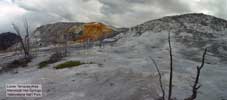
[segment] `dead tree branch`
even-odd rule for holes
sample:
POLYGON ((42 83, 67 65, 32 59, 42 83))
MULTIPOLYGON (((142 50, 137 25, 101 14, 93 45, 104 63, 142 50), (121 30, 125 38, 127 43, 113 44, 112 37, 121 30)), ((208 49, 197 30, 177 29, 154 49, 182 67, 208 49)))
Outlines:
POLYGON ((25 18, 24 22, 23 20, 24 24, 25 32, 26 33, 24 38, 23 38, 21 33, 19 27, 13 23, 12 25, 14 30, 15 30, 17 34, 20 38, 20 43, 24 53, 24 57, 28 60, 31 58, 30 51, 30 38, 29 33, 30 35, 29 29, 29 25, 27 19, 25 18))
MULTIPOLYGON (((30 50, 30 38, 29 34, 30 34, 29 28, 29 24, 26 17, 25 16, 24 22, 24 26, 26 34, 25 37, 25 41, 24 41, 26 45, 27 49, 26 47, 27 51, 31 51, 30 50)), ((28 53, 29 53, 30 52, 28 52, 28 53)))
POLYGON ((21 35, 19 28, 14 24, 12 24, 13 28, 16 32, 19 37, 20 37, 20 41, 24 54, 25 57, 29 55, 28 54, 26 47, 24 43, 23 37, 21 35))
POLYGON ((168 100, 171 100, 172 91, 172 87, 173 73, 173 61, 172 48, 170 35, 170 31, 168 32, 168 36, 169 50, 170 64, 170 70, 169 83, 169 91, 168 100))
POLYGON ((204 66, 205 62, 205 58, 207 51, 207 47, 204 51, 202 58, 202 62, 200 66, 197 66, 197 71, 196 78, 194 82, 194 84, 192 88, 192 95, 189 97, 184 100, 192 100, 196 99, 198 90, 201 86, 199 83, 199 81, 201 70, 204 66))
POLYGON ((159 67, 155 60, 151 57, 149 57, 152 61, 155 66, 157 73, 158 71, 159 79, 160 86, 162 93, 162 100, 165 100, 165 92, 164 87, 162 81, 162 77, 161 73, 159 69, 159 67))

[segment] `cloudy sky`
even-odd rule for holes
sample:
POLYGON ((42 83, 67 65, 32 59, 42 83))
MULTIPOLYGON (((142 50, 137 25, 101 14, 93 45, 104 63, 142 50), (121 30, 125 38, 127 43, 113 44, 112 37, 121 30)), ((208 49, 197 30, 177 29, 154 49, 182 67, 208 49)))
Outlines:
POLYGON ((21 24, 21 23, 26 16, 32 27, 36 27, 44 24, 57 22, 62 21, 66 21, 87 22, 96 21, 101 22, 115 26, 120 27, 127 27, 142 23, 149 20, 154 19, 168 15, 182 14, 195 12, 198 13, 203 13, 213 15, 220 18, 227 19, 227 0, 0 0, 0 32, 3 32, 12 30, 11 23, 21 24))

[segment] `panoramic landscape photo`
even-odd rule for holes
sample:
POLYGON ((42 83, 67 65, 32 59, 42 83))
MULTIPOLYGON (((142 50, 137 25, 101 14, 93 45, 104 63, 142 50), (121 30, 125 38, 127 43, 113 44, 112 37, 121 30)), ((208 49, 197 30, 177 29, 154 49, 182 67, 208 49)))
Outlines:
POLYGON ((0 100, 227 100, 227 0, 126 0, 0 0, 0 100))

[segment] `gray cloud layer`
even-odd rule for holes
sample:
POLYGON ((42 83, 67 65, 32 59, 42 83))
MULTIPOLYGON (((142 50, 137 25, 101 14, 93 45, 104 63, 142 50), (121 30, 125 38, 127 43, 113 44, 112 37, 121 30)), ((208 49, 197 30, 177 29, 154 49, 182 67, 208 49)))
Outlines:
POLYGON ((123 27, 127 27, 142 23, 142 22, 157 18, 168 15, 196 12, 200 12, 208 14, 227 19, 227 1, 225 0, 165 0, 0 0, 0 6, 3 6, 4 10, 0 10, 1 15, 0 16, 0 32, 11 30, 10 23, 13 22, 20 23, 20 21, 25 15, 29 19, 33 27, 39 26, 43 24, 51 23, 61 21, 69 21, 86 22, 95 21, 102 22, 116 26, 123 27), (10 18, 7 17, 10 16, 10 18))

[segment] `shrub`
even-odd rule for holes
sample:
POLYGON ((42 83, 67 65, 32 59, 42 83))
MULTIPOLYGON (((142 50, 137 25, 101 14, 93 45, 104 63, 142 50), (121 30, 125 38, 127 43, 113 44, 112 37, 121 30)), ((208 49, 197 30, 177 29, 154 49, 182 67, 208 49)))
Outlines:
POLYGON ((7 67, 12 67, 17 66, 20 67, 18 66, 25 67, 26 67, 29 62, 31 62, 31 59, 24 58, 20 58, 20 59, 15 60, 8 64, 7 67))
POLYGON ((28 58, 21 58, 14 60, 10 62, 5 65, 4 64, 1 70, 0 68, 0 73, 4 72, 8 72, 12 70, 16 69, 20 67, 26 67, 29 62, 31 62, 31 59, 33 58, 26 59, 28 58))
POLYGON ((52 55, 51 56, 48 60, 40 62, 39 65, 39 69, 46 67, 50 64, 56 63, 57 62, 61 60, 64 56, 62 53, 57 53, 59 52, 55 53, 52 55))
POLYGON ((56 66, 55 69, 61 69, 66 68, 70 68, 78 66, 85 64, 87 64, 79 61, 68 61, 66 62, 65 62, 56 66))
POLYGON ((39 67, 40 69, 45 67, 49 64, 51 63, 47 61, 43 61, 39 63, 39 67))

